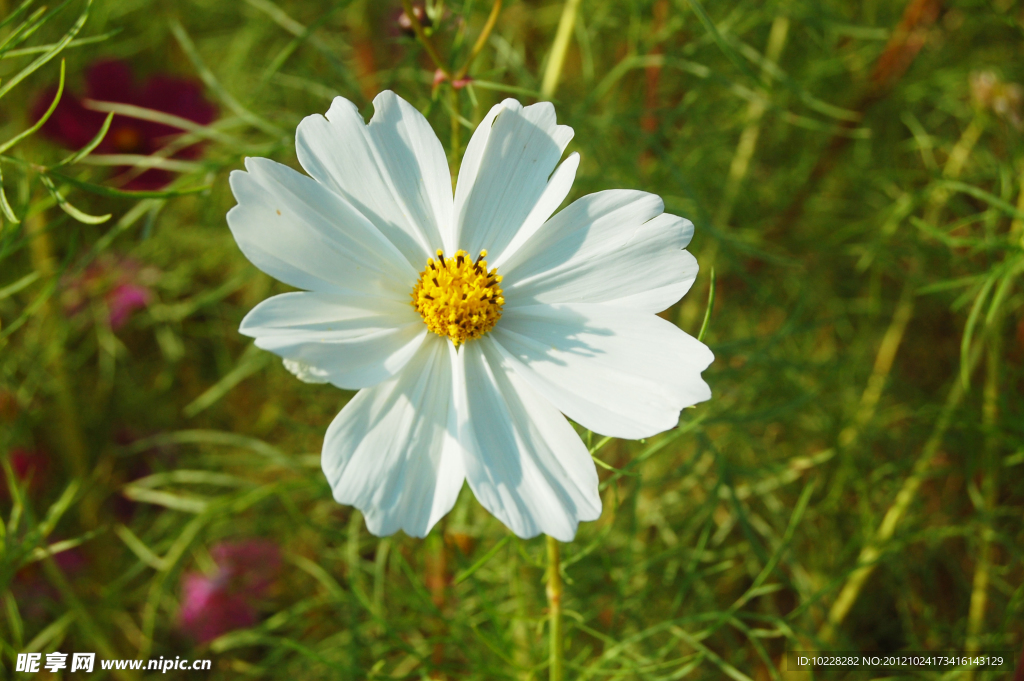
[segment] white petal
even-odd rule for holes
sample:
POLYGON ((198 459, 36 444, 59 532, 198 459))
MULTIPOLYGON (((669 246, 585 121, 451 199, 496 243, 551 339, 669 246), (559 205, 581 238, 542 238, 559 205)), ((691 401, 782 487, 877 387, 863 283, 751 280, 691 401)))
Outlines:
POLYGON ((493 267, 500 267, 537 232, 565 199, 572 187, 580 161, 580 154, 573 152, 565 161, 561 163, 552 175, 544 191, 518 231, 508 245, 497 258, 492 259, 493 267))
POLYGON ((545 303, 604 303, 652 312, 662 311, 678 301, 692 285, 698 270, 696 260, 684 249, 692 237, 693 225, 688 220, 663 212, 663 201, 656 195, 630 190, 611 190, 588 195, 576 201, 553 217, 505 262, 501 271, 507 307, 545 303))
POLYGON ((448 414, 452 393, 452 369, 446 340, 434 336, 425 343, 403 371, 378 386, 360 391, 332 422, 326 433, 322 456, 322 466, 337 502, 356 506, 363 512, 369 531, 378 536, 390 535, 401 529, 411 536, 424 537, 435 523, 453 507, 465 477, 461 449, 448 432, 448 414))
POLYGON ((677 426, 680 409, 711 398, 710 390, 699 374, 714 360, 710 349, 670 323, 650 313, 598 304, 594 305, 541 305, 508 310, 491 333, 515 371, 549 403, 584 427, 606 435, 625 438, 643 438, 677 426))
POLYGON ((456 371, 454 404, 460 441, 466 449, 465 467, 468 482, 480 503, 518 536, 528 538, 543 532, 561 541, 573 540, 579 521, 594 520, 600 516, 601 506, 596 468, 585 446, 567 421, 510 368, 491 339, 485 337, 463 345, 454 361, 456 371))
POLYGON ((409 302, 318 293, 298 292, 279 295, 261 302, 242 321, 240 333, 256 338, 256 345, 286 359, 317 369, 299 376, 315 376, 342 388, 357 389, 379 384, 403 368, 423 342, 428 330, 409 302))
POLYGON ((286 369, 302 382, 313 384, 324 384, 329 383, 329 372, 296 360, 283 359, 283 364, 286 369))
POLYGON ((246 171, 233 171, 230 176, 230 186, 238 203, 227 215, 228 224, 241 250, 260 269, 283 282, 299 288, 329 292, 395 298, 407 297, 418 275, 376 228, 341 198, 307 177, 281 164, 263 158, 246 158, 246 171))
POLYGON ((335 98, 326 116, 315 115, 305 118, 297 128, 296 149, 301 166, 316 180, 339 194, 362 212, 403 254, 411 265, 419 272, 438 248, 452 249, 452 199, 451 177, 443 148, 427 121, 413 106, 390 91, 384 91, 374 99, 375 112, 368 126, 353 103, 341 97, 335 98))
POLYGON ((493 108, 475 132, 469 144, 460 170, 455 197, 456 238, 458 245, 474 256, 482 249, 488 249, 490 260, 499 257, 524 224, 545 191, 550 176, 573 134, 571 127, 557 125, 553 106, 546 101, 523 108, 516 100, 507 99, 493 108))

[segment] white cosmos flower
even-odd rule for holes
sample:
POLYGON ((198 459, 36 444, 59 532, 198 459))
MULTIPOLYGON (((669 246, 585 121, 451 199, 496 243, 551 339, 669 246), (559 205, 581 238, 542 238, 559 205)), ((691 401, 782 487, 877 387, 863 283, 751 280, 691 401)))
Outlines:
POLYGON ((526 107, 511 98, 492 108, 467 145, 454 196, 444 149, 423 115, 393 92, 382 92, 374 101, 375 113, 368 125, 351 102, 337 97, 326 114, 306 117, 297 128, 297 156, 308 176, 265 158, 249 158, 229 179, 237 204, 226 218, 240 249, 258 268, 300 291, 262 301, 242 322, 241 332, 284 359, 297 377, 359 391, 327 428, 321 463, 338 502, 359 507, 372 534, 388 535, 400 530, 421 538, 451 509, 465 480, 482 505, 522 538, 544 533, 565 542, 573 539, 579 522, 597 519, 602 511, 595 464, 565 416, 600 434, 639 439, 677 426, 680 409, 711 397, 700 374, 714 358, 707 347, 655 314, 676 302, 692 285, 699 267, 686 250, 694 229, 689 221, 667 213, 659 196, 632 190, 608 190, 585 196, 552 216, 569 192, 579 163, 578 153, 557 164, 574 131, 558 124, 550 102, 526 107))

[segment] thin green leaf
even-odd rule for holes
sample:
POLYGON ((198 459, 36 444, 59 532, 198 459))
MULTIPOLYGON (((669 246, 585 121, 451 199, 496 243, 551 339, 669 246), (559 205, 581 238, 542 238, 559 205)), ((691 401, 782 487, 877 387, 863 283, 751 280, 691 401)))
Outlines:
POLYGON ((939 186, 965 193, 985 202, 1003 211, 1008 215, 1017 219, 1024 219, 1024 211, 1017 208, 1006 201, 992 194, 972 185, 963 182, 952 180, 945 180, 937 183, 939 186))
POLYGON ((536 90, 502 83, 483 80, 472 79, 466 88, 473 88, 478 87, 483 89, 501 92, 507 92, 536 98, 540 98, 540 92, 536 90))
POLYGON ((606 445, 615 438, 609 436, 605 436, 595 445, 588 451, 592 456, 602 449, 606 445))
POLYGON ((975 326, 989 294, 999 277, 1000 271, 993 271, 983 284, 976 297, 964 329, 961 342, 961 381, 966 390, 969 386, 970 364, 968 360, 970 353, 975 326))
POLYGON ((78 151, 70 155, 55 165, 50 167, 51 170, 60 167, 76 163, 92 152, 102 141, 109 130, 114 114, 110 113, 106 118, 101 128, 91 141, 78 151))
POLYGON ((994 294, 985 319, 986 328, 990 326, 1002 309, 1003 304, 1006 300, 1018 275, 1020 274, 1021 268, 1024 263, 1018 260, 1018 266, 1010 270, 1002 279, 999 286, 994 294))
POLYGON ((122 490, 123 496, 133 501, 152 504, 187 513, 200 514, 207 510, 210 506, 209 500, 190 495, 181 495, 169 492, 154 490, 138 487, 134 485, 126 485, 122 490))
POLYGON ((238 384, 267 365, 272 355, 252 345, 243 354, 236 365, 232 370, 183 409, 183 414, 188 418, 193 417, 216 403, 238 384))
POLYGON ((203 484, 230 487, 245 487, 254 484, 249 481, 230 474, 201 470, 178 470, 155 474, 133 480, 131 484, 135 487, 151 489, 168 484, 203 484))
POLYGON ((740 57, 729 43, 718 30, 714 23, 701 4, 699 0, 687 0, 691 8, 697 16, 714 41, 729 60, 735 65, 748 77, 754 81, 760 83, 761 79, 752 71, 749 68, 744 60, 740 57))
POLYGON ((191 120, 165 112, 134 105, 116 102, 109 102, 87 99, 82 102, 84 107, 91 110, 107 113, 113 113, 121 116, 158 123, 183 130, 205 138, 216 140, 237 147, 243 146, 244 142, 232 136, 226 134, 211 126, 201 125, 191 120))
POLYGON ((66 631, 76 619, 76 613, 72 611, 66 613, 61 617, 46 627, 27 644, 22 652, 34 652, 41 651, 52 642, 63 637, 66 631))
POLYGON ((13 642, 17 650, 21 650, 23 647, 24 625, 15 599, 11 591, 7 591, 4 595, 4 603, 6 616, 9 630, 13 636, 13 642))
POLYGON ((94 216, 83 212, 72 205, 61 195, 50 178, 45 175, 40 175, 40 180, 62 210, 74 219, 85 224, 100 224, 110 219, 113 214, 108 214, 100 216, 94 216))
POLYGON ((39 270, 30 273, 13 283, 0 289, 0 301, 5 299, 29 286, 41 277, 39 270))
MULTIPOLYGON (((27 48, 13 49, 8 51, 2 55, 2 59, 12 58, 45 52, 53 48, 56 44, 47 44, 27 48)), ((100 35, 71 41, 64 49, 68 49, 102 42, 120 33, 120 28, 100 35)))
POLYGON ((493 558, 504 545, 511 539, 512 535, 507 535, 500 540, 479 559, 471 566, 455 577, 454 584, 456 585, 466 580, 493 558))
POLYGON ((135 555, 145 564, 159 571, 166 570, 167 566, 163 558, 153 551, 127 527, 121 524, 117 524, 114 529, 114 532, 135 555))
POLYGON ((199 76, 224 104, 238 116, 252 125, 274 135, 281 136, 285 135, 285 131, 272 123, 248 110, 224 88, 205 64, 199 55, 196 47, 180 22, 175 19, 170 22, 170 29, 179 45, 191 61, 199 76))
POLYGON ((0 87, 0 99, 14 87, 49 61, 63 50, 74 38, 84 25, 87 19, 93 0, 87 0, 85 8, 77 21, 59 42, 54 44, 53 48, 39 57, 0 87))
POLYGON ((76 479, 71 481, 61 495, 49 508, 46 516, 38 529, 42 537, 46 537, 53 531, 60 520, 70 507, 75 500, 81 487, 81 481, 76 479))
POLYGON ((739 52, 747 59, 761 67, 763 71, 779 81, 784 87, 792 92, 806 105, 813 110, 834 119, 850 122, 859 122, 863 117, 861 113, 830 104, 813 96, 809 91, 802 87, 775 63, 767 58, 755 49, 732 34, 725 34, 722 38, 735 44, 739 52))
POLYGON ((56 542, 45 547, 37 547, 30 553, 28 562, 37 562, 79 546, 102 532, 102 530, 94 530, 76 538, 56 542))
POLYGON ((14 224, 18 224, 19 222, 7 198, 3 184, 2 165, 0 165, 0 210, 8 220, 14 224))
POLYGON ((701 328, 698 334, 697 340, 702 342, 705 337, 708 330, 711 316, 714 307, 716 287, 716 274, 713 266, 711 272, 707 307, 701 328))
POLYGON ((58 105, 63 92, 65 81, 65 62, 63 59, 61 63, 58 88, 54 98, 49 107, 43 115, 34 125, 0 145, 0 155, 22 140, 33 134, 43 126, 53 113, 58 105))
POLYGON ((131 191, 112 188, 84 181, 61 173, 51 172, 51 176, 77 188, 97 195, 116 198, 141 199, 151 199, 168 198, 199 193, 210 189, 210 185, 205 185, 183 189, 152 191, 131 191))
POLYGON ((18 19, 31 5, 36 0, 25 0, 6 17, 0 20, 0 31, 9 24, 18 19))
POLYGON ((66 0, 50 10, 46 5, 39 8, 19 29, 20 33, 15 41, 5 41, 5 45, 9 43, 12 47, 25 42, 49 21, 71 3, 72 0, 66 0))
MULTIPOLYGON (((351 91, 359 92, 359 83, 351 71, 339 57, 338 35, 332 36, 330 43, 321 39, 315 34, 309 36, 308 42, 323 55, 327 62, 338 75, 344 80, 346 85, 351 91)), ((263 12, 285 30, 298 38, 308 30, 302 24, 291 17, 283 10, 269 0, 246 0, 247 4, 258 10, 263 12)), ((335 3, 328 13, 329 15, 350 5, 353 0, 342 0, 335 3)), ((350 49, 348 45, 343 44, 339 47, 350 49)))
POLYGON ((939 282, 921 287, 916 292, 917 295, 922 295, 965 287, 975 284, 983 280, 988 274, 983 274, 971 275, 939 282))
POLYGON ((38 9, 0 42, 0 54, 9 45, 17 45, 32 34, 41 24, 41 19, 46 13, 46 8, 45 6, 38 9))
POLYGON ((129 454, 137 454, 156 447, 175 445, 193 444, 223 446, 246 450, 258 454, 274 464, 289 466, 295 465, 284 452, 258 439, 227 432, 208 430, 189 430, 161 434, 138 440, 124 450, 129 454))
POLYGON ((339 4, 324 13, 315 21, 306 27, 285 46, 279 52, 265 69, 256 88, 261 90, 267 83, 280 69, 294 52, 310 39, 314 32, 330 19, 341 5, 339 4))

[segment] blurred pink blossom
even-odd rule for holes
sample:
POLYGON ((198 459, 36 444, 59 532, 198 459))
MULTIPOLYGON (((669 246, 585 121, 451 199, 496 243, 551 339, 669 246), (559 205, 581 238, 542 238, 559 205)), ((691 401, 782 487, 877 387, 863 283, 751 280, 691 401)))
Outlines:
MULTIPOLYGON (((201 83, 175 78, 162 74, 154 74, 140 84, 136 84, 130 65, 120 60, 101 60, 92 64, 86 73, 84 96, 80 98, 71 92, 65 91, 55 111, 42 128, 43 134, 63 146, 74 149, 82 148, 99 132, 106 117, 105 113, 88 108, 86 100, 128 104, 169 114, 202 125, 210 124, 216 116, 216 108, 204 98, 201 83)), ((94 153, 99 154, 127 154, 150 155, 163 147, 181 132, 180 128, 147 120, 115 116, 108 132, 94 153)), ((174 180, 174 175, 165 169, 152 168, 133 177, 123 186, 133 190, 157 190, 174 180)), ((39 95, 33 107, 33 117, 38 120, 46 110, 56 94, 56 87, 51 87, 39 95)), ((201 145, 194 144, 177 152, 172 158, 195 159, 201 151, 201 145)))
POLYGON ((255 539, 233 542, 220 542, 209 551, 218 567, 213 576, 192 572, 182 575, 182 602, 179 617, 180 626, 189 635, 200 643, 206 643, 229 631, 254 625, 257 620, 256 602, 265 595, 268 588, 279 575, 281 564, 281 554, 278 546, 267 540, 255 539))
POLYGON ((105 297, 109 310, 109 320, 112 328, 117 329, 123 326, 128 320, 133 311, 146 307, 152 297, 150 290, 137 284, 127 283, 122 283, 115 286, 113 290, 105 297))
POLYGON ((145 308, 154 298, 150 287, 159 277, 159 272, 154 268, 144 266, 134 259, 106 254, 92 263, 79 275, 65 278, 62 282, 63 289, 62 298, 64 310, 68 316, 74 316, 87 306, 90 300, 102 299, 108 311, 108 320, 112 329, 117 330, 123 327, 137 310, 145 308))
POLYGON ((257 621, 255 608, 243 594, 229 592, 222 576, 212 578, 198 573, 186 573, 182 578, 182 602, 179 618, 182 629, 200 643, 206 643, 229 631, 254 625, 257 621))

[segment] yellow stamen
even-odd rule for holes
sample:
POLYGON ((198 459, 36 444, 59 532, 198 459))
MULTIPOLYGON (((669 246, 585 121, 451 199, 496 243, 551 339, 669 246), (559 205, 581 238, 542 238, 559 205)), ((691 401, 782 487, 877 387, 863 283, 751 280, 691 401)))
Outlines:
POLYGON ((453 257, 445 258, 442 250, 438 249, 436 253, 438 260, 429 259, 412 292, 413 306, 420 314, 431 332, 450 338, 456 347, 470 340, 478 338, 492 329, 501 316, 504 299, 499 284, 502 279, 495 269, 488 271, 486 259, 487 251, 483 249, 475 261, 471 260, 466 251, 458 250, 453 257))

